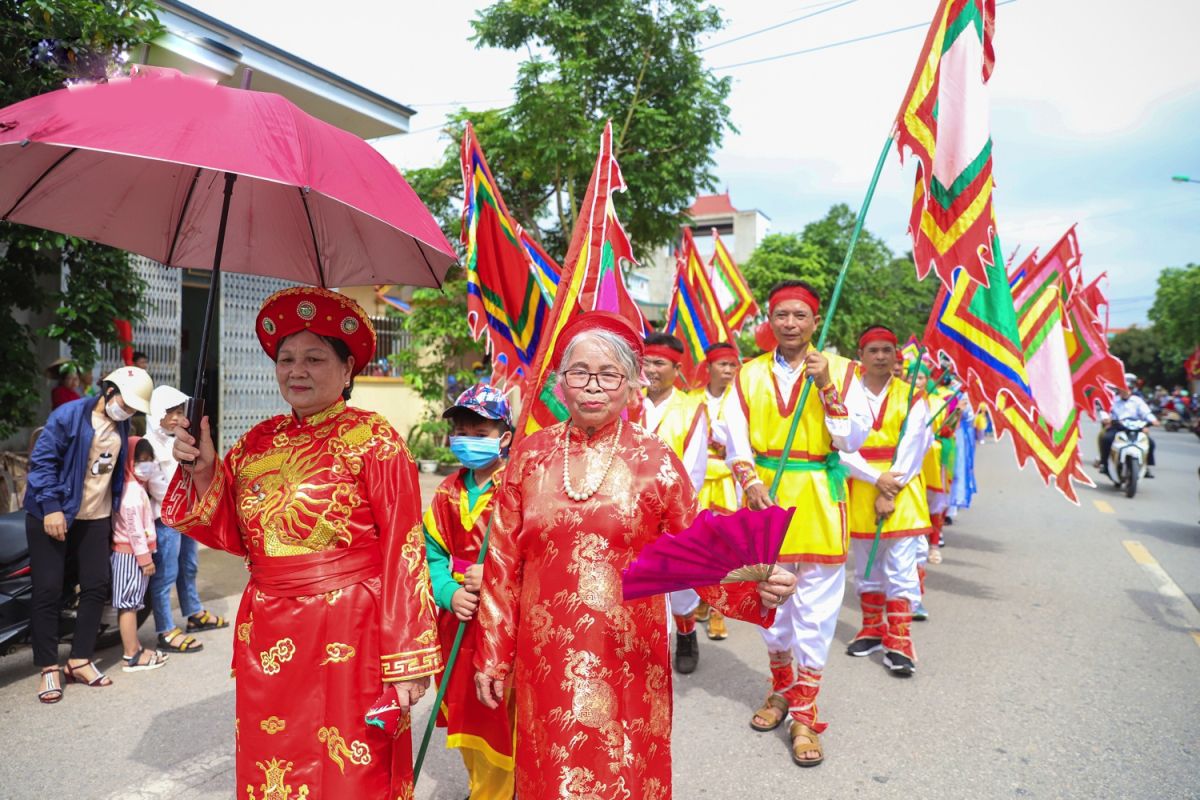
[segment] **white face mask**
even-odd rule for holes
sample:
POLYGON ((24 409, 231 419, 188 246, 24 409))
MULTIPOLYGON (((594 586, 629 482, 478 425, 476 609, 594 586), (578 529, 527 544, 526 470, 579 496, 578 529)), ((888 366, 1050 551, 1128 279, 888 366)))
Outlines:
POLYGON ((128 411, 122 406, 117 398, 114 397, 107 401, 105 408, 107 415, 116 422, 126 421, 133 416, 133 411, 128 411))
POLYGON ((142 480, 148 480, 153 476, 156 465, 151 462, 142 462, 134 465, 134 472, 137 477, 142 480))

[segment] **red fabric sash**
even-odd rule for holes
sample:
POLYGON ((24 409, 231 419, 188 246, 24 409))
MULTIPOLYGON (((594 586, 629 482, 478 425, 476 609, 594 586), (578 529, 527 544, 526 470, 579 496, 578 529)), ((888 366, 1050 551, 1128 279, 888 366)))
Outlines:
POLYGON ((293 597, 319 595, 343 588, 382 575, 382 555, 377 542, 368 546, 352 548, 342 548, 305 555, 274 557, 267 557, 257 561, 250 559, 249 566, 252 580, 256 588, 264 594, 273 597, 293 597))
POLYGON ((896 447, 886 446, 880 447, 862 447, 857 451, 866 461, 890 461, 894 458, 896 451, 896 447))

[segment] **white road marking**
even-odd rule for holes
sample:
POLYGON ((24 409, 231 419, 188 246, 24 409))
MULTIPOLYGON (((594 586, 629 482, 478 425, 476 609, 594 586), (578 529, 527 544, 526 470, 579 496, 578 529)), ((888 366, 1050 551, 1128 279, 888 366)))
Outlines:
POLYGON ((1115 512, 1114 508, 1105 500, 1093 500, 1095 507, 1101 512, 1107 514, 1114 514, 1115 512))
POLYGON ((1133 540, 1123 540, 1122 544, 1133 559, 1137 563, 1154 579, 1159 594, 1170 601, 1170 605, 1199 647, 1200 645, 1200 611, 1186 594, 1161 566, 1148 550, 1140 542, 1133 540))

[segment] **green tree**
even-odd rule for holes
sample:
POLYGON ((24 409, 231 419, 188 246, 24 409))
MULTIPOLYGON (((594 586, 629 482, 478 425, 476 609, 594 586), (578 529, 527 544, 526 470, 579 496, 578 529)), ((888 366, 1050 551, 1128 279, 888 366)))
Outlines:
MULTIPOLYGON (((15 311, 43 312, 52 309, 56 320, 42 333, 68 342, 77 365, 89 370, 94 364, 99 343, 116 343, 115 318, 137 319, 143 286, 129 265, 124 253, 96 244, 14 224, 0 223, 0 341, 5 341, 6 368, 0 378, 0 439, 8 436, 30 420, 37 405, 41 373, 33 350, 35 330, 15 320, 15 311), (70 271, 66 292, 46 287, 64 266, 70 271)), ((126 51, 155 37, 160 30, 151 0, 0 0, 0 108, 34 95, 58 89, 71 82, 103 80, 120 70, 126 51)))
POLYGON ((1188 264, 1187 266, 1166 268, 1159 274, 1154 302, 1148 313, 1164 356, 1181 361, 1200 344, 1200 264, 1188 264))
MULTIPOLYGON (((937 289, 936 280, 917 281, 911 257, 897 258, 882 240, 865 230, 860 235, 833 320, 827 344, 835 345, 842 354, 851 355, 855 352, 858 334, 870 324, 882 324, 894 329, 902 343, 909 335, 922 335, 937 289)), ((743 268, 747 281, 755 295, 764 305, 771 286, 784 279, 806 280, 817 291, 826 310, 853 231, 856 215, 846 204, 835 204, 823 218, 807 225, 801 233, 771 234, 763 239, 743 268)))
POLYGON ((1182 357, 1174 357, 1169 353, 1165 353, 1162 344, 1163 339, 1157 324, 1147 328, 1134 326, 1112 336, 1109 342, 1110 352, 1122 360, 1127 371, 1135 374, 1149 386, 1162 385, 1169 387, 1184 383, 1185 378, 1182 366, 1182 357))
POLYGON ((414 290, 411 302, 412 311, 403 317, 404 329, 411 334, 412 346, 392 358, 408 384, 436 411, 445 401, 446 378, 450 374, 456 374, 459 380, 469 384, 474 379, 470 372, 458 368, 467 357, 482 357, 482 345, 473 340, 466 325, 466 281, 461 269, 456 267, 448 275, 442 289, 423 288, 414 290))
POLYGON ((519 67, 512 106, 484 111, 460 110, 445 128, 451 138, 441 164, 407 173, 411 184, 457 238, 457 210, 451 198, 461 193, 458 144, 466 120, 473 122, 511 213, 554 254, 563 254, 594 165, 598 140, 606 120, 614 122, 614 149, 630 191, 619 198, 620 212, 639 256, 677 238, 683 210, 698 193, 715 187, 713 155, 729 126, 728 96, 732 79, 715 77, 695 50, 697 38, 722 26, 718 9, 696 0, 501 0, 482 10, 473 23, 475 45, 527 51, 530 55, 519 67))

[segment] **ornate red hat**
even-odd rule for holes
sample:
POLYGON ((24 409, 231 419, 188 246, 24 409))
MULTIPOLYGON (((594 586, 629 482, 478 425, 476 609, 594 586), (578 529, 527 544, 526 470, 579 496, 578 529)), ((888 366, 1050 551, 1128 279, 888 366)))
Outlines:
POLYGON ((265 353, 274 361, 277 357, 279 343, 288 336, 306 330, 318 335, 340 339, 348 346, 355 361, 353 374, 357 375, 374 356, 376 345, 376 332, 369 318, 359 304, 349 297, 326 289, 314 287, 293 287, 276 292, 265 301, 256 319, 256 334, 265 353))
POLYGON ((629 320, 618 314, 606 311, 591 311, 573 316, 564 326, 556 341, 550 367, 557 370, 567 346, 576 335, 592 330, 604 330, 615 334, 628 343, 639 364, 644 354, 645 346, 641 335, 629 320))

